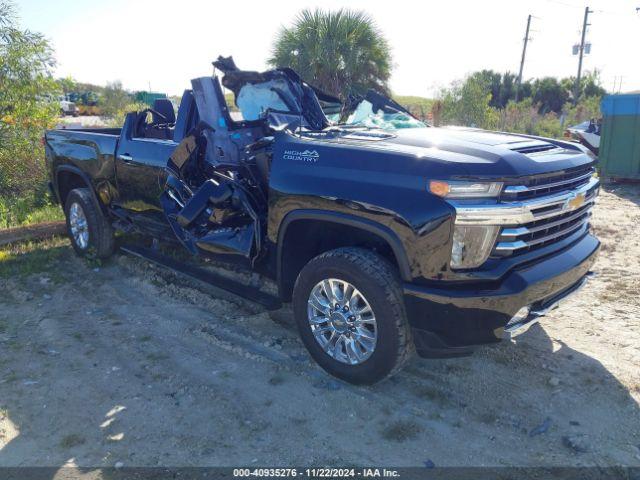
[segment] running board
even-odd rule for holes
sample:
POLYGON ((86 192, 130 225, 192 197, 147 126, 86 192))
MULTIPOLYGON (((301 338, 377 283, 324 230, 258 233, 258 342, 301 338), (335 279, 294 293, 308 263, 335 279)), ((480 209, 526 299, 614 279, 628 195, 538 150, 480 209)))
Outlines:
POLYGON ((132 245, 124 245, 119 248, 124 252, 139 257, 183 275, 211 285, 261 305, 268 310, 276 310, 282 307, 282 302, 276 297, 244 284, 207 270, 180 262, 151 249, 132 245))

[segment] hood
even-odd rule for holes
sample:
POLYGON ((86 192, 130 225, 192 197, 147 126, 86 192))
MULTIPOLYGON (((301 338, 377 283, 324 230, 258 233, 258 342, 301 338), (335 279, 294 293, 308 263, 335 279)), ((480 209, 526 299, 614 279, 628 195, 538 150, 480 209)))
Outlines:
MULTIPOLYGON (((464 128, 445 128, 429 127, 398 130, 391 132, 362 129, 353 129, 330 132, 321 137, 316 133, 312 138, 325 144, 349 146, 349 157, 360 158, 359 151, 370 160, 368 166, 373 169, 402 174, 409 173, 435 179, 505 179, 558 172, 594 163, 594 157, 577 144, 545 138, 464 128)), ((340 148, 330 154, 341 156, 340 148)))

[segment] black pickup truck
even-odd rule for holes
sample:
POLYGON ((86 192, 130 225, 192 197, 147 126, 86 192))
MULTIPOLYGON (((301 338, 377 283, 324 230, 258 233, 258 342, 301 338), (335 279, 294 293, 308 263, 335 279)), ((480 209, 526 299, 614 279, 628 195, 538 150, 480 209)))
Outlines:
POLYGON ((460 356, 471 353, 475 345, 494 342, 521 332, 586 282, 600 245, 590 232, 589 219, 599 189, 594 156, 577 144, 548 139, 459 128, 435 128, 411 119, 402 107, 378 95, 362 101, 333 122, 325 114, 334 100, 286 69, 258 72, 239 70, 230 58, 214 61, 219 75, 192 80, 192 89, 185 91, 176 117, 169 101, 157 101, 153 108, 128 114, 122 129, 51 130, 46 133, 45 149, 52 190, 63 206, 72 243, 78 254, 108 257, 114 250, 114 231, 136 231, 187 250, 193 254, 239 264, 277 282, 280 302, 291 302, 301 338, 313 358, 330 373, 353 383, 373 383, 397 371, 414 350, 422 357, 460 356), (239 113, 226 104, 222 85, 233 92, 239 113), (385 119, 404 117, 403 128, 390 128, 385 119), (363 111, 372 114, 375 121, 362 121, 363 111))

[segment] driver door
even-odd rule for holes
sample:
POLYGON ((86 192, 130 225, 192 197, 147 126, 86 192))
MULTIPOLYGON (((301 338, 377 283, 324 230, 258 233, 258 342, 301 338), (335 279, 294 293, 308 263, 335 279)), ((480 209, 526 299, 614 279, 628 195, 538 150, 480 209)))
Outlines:
POLYGON ((140 137, 138 132, 145 131, 138 126, 145 119, 140 120, 136 113, 128 114, 116 153, 115 166, 119 197, 116 204, 133 214, 142 215, 151 219, 163 219, 162 209, 160 205, 160 198, 166 178, 165 168, 169 157, 177 144, 172 140, 140 137))

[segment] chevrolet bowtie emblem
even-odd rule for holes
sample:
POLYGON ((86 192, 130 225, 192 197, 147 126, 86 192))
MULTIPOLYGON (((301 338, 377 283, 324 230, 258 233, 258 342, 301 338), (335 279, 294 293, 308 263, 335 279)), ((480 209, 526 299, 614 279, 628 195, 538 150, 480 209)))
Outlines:
POLYGON ((577 209, 582 206, 585 202, 585 193, 579 193, 572 196, 566 201, 564 206, 564 210, 573 210, 577 209))

